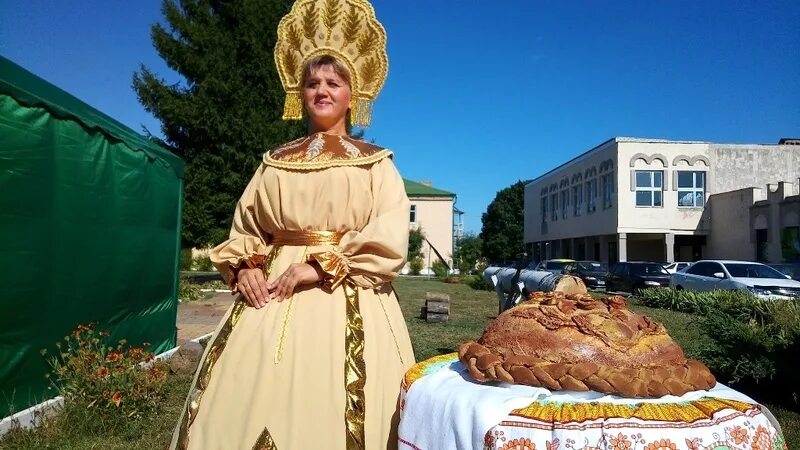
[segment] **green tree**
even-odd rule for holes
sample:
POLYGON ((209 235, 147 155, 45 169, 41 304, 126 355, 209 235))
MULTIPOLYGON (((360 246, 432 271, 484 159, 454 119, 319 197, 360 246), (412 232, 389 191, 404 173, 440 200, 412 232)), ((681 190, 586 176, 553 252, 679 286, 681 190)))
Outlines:
POLYGON ((473 234, 468 234, 463 238, 461 239, 458 247, 453 254, 453 262, 456 268, 458 268, 461 274, 466 274, 475 268, 478 261, 481 257, 483 253, 483 244, 481 238, 473 234))
POLYGON ((408 260, 409 262, 422 257, 422 247, 425 237, 423 230, 420 228, 409 230, 407 261, 408 260))
POLYGON ((161 143, 186 161, 183 245, 202 246, 218 243, 227 238, 235 204, 258 165, 264 152, 303 134, 306 127, 300 123, 286 123, 281 120, 284 95, 274 63, 273 53, 278 22, 290 10, 291 0, 163 0, 162 11, 166 21, 152 25, 151 34, 154 47, 167 64, 182 76, 182 83, 168 83, 143 65, 133 76, 133 87, 142 105, 159 119, 164 137, 161 143))
POLYGON ((498 192, 482 217, 482 228, 480 236, 483 242, 483 255, 491 261, 508 260, 514 260, 524 251, 523 236, 524 183, 519 181, 514 184, 498 192))

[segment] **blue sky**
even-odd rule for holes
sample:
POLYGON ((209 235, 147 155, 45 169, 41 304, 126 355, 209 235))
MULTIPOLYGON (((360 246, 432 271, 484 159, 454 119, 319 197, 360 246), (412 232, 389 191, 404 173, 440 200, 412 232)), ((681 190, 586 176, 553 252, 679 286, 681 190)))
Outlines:
MULTIPOLYGON (((375 108, 373 124, 366 136, 395 151, 397 165, 405 178, 433 181, 434 186, 457 193, 468 231, 480 231, 480 216, 497 191, 520 179, 530 179, 614 136, 629 136, 741 143, 773 143, 782 137, 800 137, 800 1, 603 1, 567 2, 456 0, 401 1, 375 0, 373 4, 389 35, 390 75, 375 108)), ((132 73, 142 62, 171 82, 180 79, 162 63, 149 41, 150 24, 161 20, 160 0, 110 1, 3 0, 0 4, 0 53, 138 131, 144 126, 157 133, 159 123, 139 105, 130 86, 132 73)))

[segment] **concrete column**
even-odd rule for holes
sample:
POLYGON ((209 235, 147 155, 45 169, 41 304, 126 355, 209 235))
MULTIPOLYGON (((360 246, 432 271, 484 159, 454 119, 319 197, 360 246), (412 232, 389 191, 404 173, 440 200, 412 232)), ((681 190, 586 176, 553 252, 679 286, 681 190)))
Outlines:
POLYGON ((610 259, 608 253, 608 238, 605 234, 597 237, 599 243, 600 253, 598 257, 601 262, 609 263, 610 259))
POLYGON ((623 262, 627 261, 627 233, 618 233, 618 241, 617 245, 618 253, 618 261, 623 262))
POLYGON ((588 260, 594 260, 598 257, 597 256, 593 254, 594 249, 593 248, 593 243, 590 237, 584 237, 583 240, 584 241, 585 257, 588 260))
POLYGON ((569 239, 570 245, 570 258, 573 259, 577 259, 577 247, 576 240, 575 238, 571 238, 569 239))
POLYGON ((674 248, 675 237, 674 233, 665 233, 665 248, 666 262, 670 263, 675 261, 674 248))

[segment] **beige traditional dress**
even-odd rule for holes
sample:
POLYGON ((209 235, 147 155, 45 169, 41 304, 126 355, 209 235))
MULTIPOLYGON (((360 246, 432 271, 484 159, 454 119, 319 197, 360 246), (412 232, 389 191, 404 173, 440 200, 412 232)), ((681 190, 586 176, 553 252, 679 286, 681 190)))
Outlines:
POLYGON ((233 305, 208 344, 172 442, 172 448, 213 449, 276 449, 287 450, 364 448, 369 449, 395 448, 399 389, 404 372, 415 362, 405 322, 390 283, 404 264, 407 248, 409 201, 389 151, 354 139, 320 133, 286 144, 267 154, 236 207, 230 238, 212 251, 211 259, 226 279, 234 283, 238 267, 263 265, 270 281, 278 277, 293 263, 316 260, 328 275, 323 286, 300 286, 290 300, 271 302, 261 309, 252 308, 240 297, 233 305))

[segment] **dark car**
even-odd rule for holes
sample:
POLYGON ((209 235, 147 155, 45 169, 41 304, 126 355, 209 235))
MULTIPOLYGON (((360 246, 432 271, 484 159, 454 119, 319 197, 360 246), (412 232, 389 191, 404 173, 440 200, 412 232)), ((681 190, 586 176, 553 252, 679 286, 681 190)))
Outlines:
POLYGON ((612 266, 608 274, 606 282, 606 292, 625 292, 634 294, 639 290, 647 288, 664 287, 669 287, 670 275, 661 263, 650 262, 620 262, 612 266))
POLYGON ((594 261, 575 261, 577 262, 568 263, 564 268, 562 273, 575 276, 581 278, 585 285, 592 289, 598 289, 605 288, 608 269, 606 264, 594 261))
POLYGON ((769 264, 769 266, 788 276, 792 279, 796 281, 800 281, 800 263, 782 263, 778 264, 769 264))

